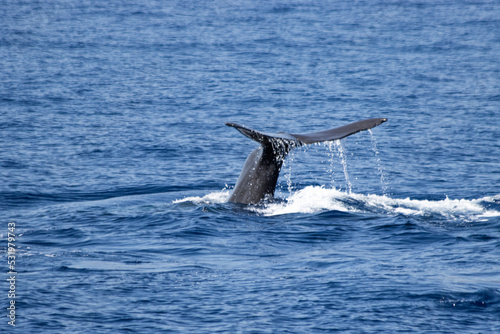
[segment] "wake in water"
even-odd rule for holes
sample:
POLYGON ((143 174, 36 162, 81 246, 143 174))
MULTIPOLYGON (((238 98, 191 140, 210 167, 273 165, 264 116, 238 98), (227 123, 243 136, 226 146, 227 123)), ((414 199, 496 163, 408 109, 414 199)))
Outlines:
POLYGON ((342 192, 336 189, 329 189, 317 186, 309 186, 293 194, 283 203, 270 203, 260 207, 255 207, 256 212, 269 216, 293 213, 317 213, 326 211, 359 212, 385 214, 391 215, 396 214, 401 214, 409 216, 431 216, 438 215, 450 220, 475 220, 488 217, 500 216, 500 212, 493 209, 488 209, 485 203, 496 203, 500 201, 500 195, 493 197, 487 197, 475 200, 457 199, 453 200, 448 198, 439 201, 404 199, 394 199, 384 195, 370 195, 342 192))
POLYGON ((173 201, 173 204, 187 203, 204 204, 220 204, 228 202, 229 196, 230 198, 231 191, 224 189, 222 191, 210 193, 202 197, 195 196, 187 197, 183 199, 173 201))
MULTIPOLYGON (((391 198, 385 195, 368 195, 344 192, 336 189, 330 189, 319 186, 309 186, 301 190, 294 192, 282 202, 277 201, 249 207, 254 212, 267 216, 300 213, 308 213, 313 214, 330 211, 335 211, 355 213, 373 213, 387 215, 396 215, 401 214, 406 216, 423 217, 440 217, 447 220, 456 221, 475 221, 500 216, 500 211, 495 210, 492 206, 500 207, 500 195, 469 200, 463 199, 446 199, 435 201, 430 200, 400 199, 391 198)), ((200 204, 219 204, 226 203, 230 195, 229 189, 212 193, 202 197, 188 197, 184 199, 173 201, 174 204, 189 202, 200 204)))

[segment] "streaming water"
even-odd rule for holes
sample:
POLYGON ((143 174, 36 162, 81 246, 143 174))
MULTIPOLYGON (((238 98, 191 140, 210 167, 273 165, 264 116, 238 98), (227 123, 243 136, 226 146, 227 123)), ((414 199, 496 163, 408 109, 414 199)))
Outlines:
POLYGON ((373 152, 374 152, 377 163, 377 170, 379 174, 380 178, 380 182, 382 190, 383 195, 387 195, 388 187, 385 179, 385 175, 384 168, 383 168, 379 154, 379 151, 377 147, 377 142, 372 130, 370 128, 368 131, 370 135, 370 138, 373 152))
POLYGON ((335 153, 335 149, 336 145, 334 141, 329 141, 324 144, 326 146, 327 150, 327 154, 329 158, 329 167, 327 171, 330 176, 331 182, 331 188, 335 188, 335 167, 337 163, 336 155, 335 153))
POLYGON ((281 173, 282 176, 285 180, 287 187, 287 189, 288 193, 292 193, 294 189, 292 181, 292 176, 293 166, 295 158, 295 154, 299 148, 295 149, 292 149, 289 153, 287 157, 284 161, 281 173))
POLYGON ((352 192, 352 184, 349 177, 347 164, 347 160, 344 147, 341 141, 339 140, 335 140, 337 141, 334 141, 336 149, 342 165, 345 179, 347 192, 350 193, 352 192))

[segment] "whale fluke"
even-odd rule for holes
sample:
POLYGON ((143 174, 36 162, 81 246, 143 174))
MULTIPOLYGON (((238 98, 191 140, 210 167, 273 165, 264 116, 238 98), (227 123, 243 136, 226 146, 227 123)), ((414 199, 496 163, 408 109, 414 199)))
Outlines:
POLYGON ((371 119, 368 119, 352 123, 347 125, 332 129, 313 133, 305 134, 290 134, 299 140, 304 144, 310 144, 320 142, 338 140, 361 131, 368 130, 383 123, 388 120, 385 118, 375 118, 371 119))
POLYGON ((226 123, 226 125, 235 128, 244 135, 251 139, 260 143, 260 147, 256 149, 248 156, 234 189, 228 201, 245 204, 257 204, 265 198, 273 196, 281 168, 284 160, 291 149, 300 146, 320 142, 338 140, 361 131, 367 130, 379 125, 386 121, 386 118, 374 118, 360 121, 336 128, 318 132, 302 134, 295 134, 283 133, 271 134, 260 132, 242 125, 235 123, 226 123))

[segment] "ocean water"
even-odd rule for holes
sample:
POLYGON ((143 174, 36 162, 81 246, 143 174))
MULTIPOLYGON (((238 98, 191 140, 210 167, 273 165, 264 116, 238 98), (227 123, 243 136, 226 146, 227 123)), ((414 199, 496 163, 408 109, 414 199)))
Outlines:
POLYGON ((0 3, 0 239, 1 245, 0 332, 34 333, 500 333, 500 3, 496 1, 158 1, 7 1, 0 3), (336 142, 297 148, 284 163, 274 201, 248 206, 226 202, 248 154, 258 145, 223 123, 238 122, 265 132, 313 132, 372 117, 388 117, 387 123, 336 142), (9 255, 15 257, 15 281, 9 281, 9 255))

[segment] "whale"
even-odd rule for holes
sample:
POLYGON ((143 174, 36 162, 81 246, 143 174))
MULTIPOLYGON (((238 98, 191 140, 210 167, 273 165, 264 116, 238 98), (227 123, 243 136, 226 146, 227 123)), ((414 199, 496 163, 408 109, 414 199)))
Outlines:
POLYGON ((371 129, 387 121, 387 118, 372 118, 359 121, 342 126, 326 130, 311 133, 297 134, 281 132, 274 134, 261 132, 237 123, 227 122, 226 125, 234 128, 247 137, 259 143, 261 145, 249 154, 228 201, 231 202, 245 204, 258 204, 264 200, 268 200, 273 198, 280 171, 287 154, 294 148, 315 143, 338 140, 362 131, 371 129))

